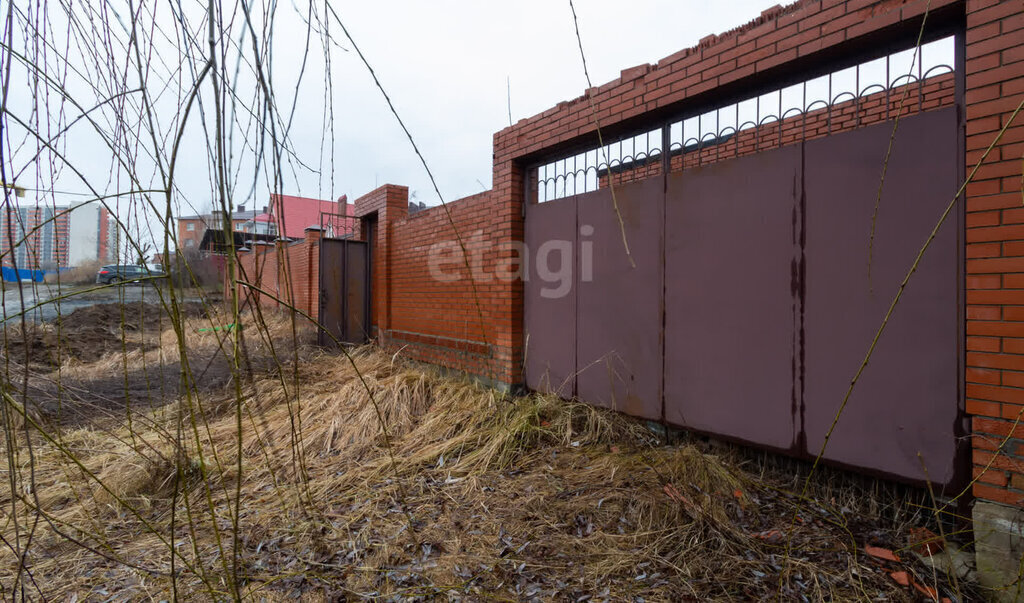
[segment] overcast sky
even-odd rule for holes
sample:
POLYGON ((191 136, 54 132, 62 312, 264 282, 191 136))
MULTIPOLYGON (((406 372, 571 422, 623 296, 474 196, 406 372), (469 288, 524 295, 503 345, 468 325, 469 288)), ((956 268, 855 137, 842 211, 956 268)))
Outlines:
MULTIPOLYGON (((586 86, 568 1, 535 0, 513 3, 393 0, 388 2, 337 0, 330 2, 376 72, 434 172, 446 202, 490 188, 493 133, 513 122, 580 95, 586 86)), ((350 200, 384 183, 404 184, 429 206, 439 203, 427 176, 369 74, 336 23, 328 21, 333 38, 329 67, 325 64, 323 39, 313 33, 289 139, 299 159, 314 170, 304 169, 294 162, 286 168, 284 193, 329 199, 348 193, 350 200), (326 100, 332 92, 334 125, 332 142, 326 100)), ((591 77, 595 86, 618 77, 621 69, 663 58, 709 34, 721 32, 751 20, 776 2, 763 0, 637 2, 629 5, 602 0, 577 0, 576 10, 591 77)), ((180 48, 160 40, 174 36, 175 16, 157 2, 155 15, 142 15, 138 21, 143 31, 155 31, 147 76, 159 129, 169 131, 202 59, 197 48, 190 60, 180 48)), ((280 113, 288 115, 306 45, 306 3, 284 0, 278 4, 273 23, 272 78, 280 113)), ((213 117, 194 108, 179 155, 180 214, 207 207, 213 194, 202 119, 213 117)), ((112 152, 82 120, 62 136, 64 156, 103 193, 127 190, 128 179, 113 168, 112 152)), ((49 3, 49 38, 58 49, 65 47, 72 69, 64 78, 66 89, 77 93, 81 107, 93 107, 105 96, 76 80, 101 80, 83 67, 77 79, 73 69, 98 58, 118 66, 126 63, 123 48, 95 49, 97 42, 68 44, 61 7, 49 3)), ((18 183, 48 189, 50 174, 58 174, 52 189, 84 193, 89 190, 70 169, 29 166, 18 183)), ((253 188, 251 172, 243 168, 233 196, 235 204, 264 205, 270 191, 270 178, 262 177, 253 188)), ((27 165, 36 144, 11 123, 16 169, 27 165)), ((14 85, 9 92, 11 109, 27 118, 32 101, 30 86, 14 85)), ((127 5, 113 0, 108 4, 116 22, 130 23, 127 5)), ((185 12, 194 18, 193 27, 199 31, 205 3, 185 4, 185 12)), ((15 26, 15 48, 36 42, 27 28, 15 26)), ((24 16, 43 12, 37 2, 17 2, 24 16)), ((51 90, 50 131, 59 130, 55 98, 51 90)), ((235 133, 235 159, 253 153, 239 144, 243 127, 235 133)), ((12 82, 27 82, 27 73, 15 62, 12 82)), ((59 75, 62 60, 49 56, 49 76, 59 75)), ((65 105, 62 126, 82 112, 65 105)), ((157 166, 135 168, 156 183, 157 166)), ((212 107, 208 80, 200 100, 206 108, 212 107)), ((239 79, 256 86, 243 61, 239 79)), ((57 203, 86 198, 55 194, 57 203)), ((227 57, 229 71, 234 67, 236 53, 227 57)), ((160 142, 169 154, 170 138, 160 142)), ((146 146, 145 135, 134 144, 146 146)))
MULTIPOLYGON (((435 173, 446 201, 468 195, 491 187, 493 133, 509 125, 507 82, 511 89, 511 114, 513 123, 583 94, 586 84, 568 1, 543 0, 512 3, 474 2, 341 2, 337 4, 355 39, 373 65, 435 173)), ((623 3, 600 0, 580 0, 575 3, 592 82, 597 85, 616 78, 622 69, 662 58, 696 43, 701 38, 745 23, 776 3, 770 0, 672 1, 623 3)), ((386 181, 410 186, 421 200, 434 205, 437 201, 412 151, 356 56, 340 56, 333 76, 342 96, 337 150, 341 158, 337 173, 338 191, 359 195, 386 181)))

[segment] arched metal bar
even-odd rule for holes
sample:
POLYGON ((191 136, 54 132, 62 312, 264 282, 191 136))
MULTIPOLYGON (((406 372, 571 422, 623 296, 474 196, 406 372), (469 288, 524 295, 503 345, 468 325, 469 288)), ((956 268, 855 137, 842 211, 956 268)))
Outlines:
POLYGON ((922 81, 926 80, 933 77, 947 73, 955 73, 955 69, 951 66, 945 64, 942 64, 931 67, 928 71, 926 71, 922 77, 922 81), (940 70, 944 70, 939 73, 932 74, 934 72, 940 70))
POLYGON ((738 130, 733 126, 727 126, 718 132, 719 146, 721 146, 727 142, 726 137, 728 136, 734 138, 734 157, 738 156, 739 134, 738 130))
POLYGON ((904 74, 894 79, 890 86, 891 89, 916 83, 921 81, 916 75, 910 74, 904 74), (899 83, 904 80, 906 80, 906 83, 899 83))
POLYGON ((871 84, 860 91, 855 98, 864 98, 876 92, 872 92, 873 89, 877 89, 877 92, 882 92, 886 89, 882 84, 871 84))
POLYGON ((803 113, 802 109, 798 107, 794 107, 785 110, 782 114, 780 119, 783 121, 786 120, 790 113, 793 113, 798 115, 803 113))
POLYGON ((815 106, 820 104, 822 109, 828 109, 829 104, 826 100, 820 99, 822 100, 817 100, 812 102, 811 104, 806 106, 803 110, 805 114, 815 111, 815 106))

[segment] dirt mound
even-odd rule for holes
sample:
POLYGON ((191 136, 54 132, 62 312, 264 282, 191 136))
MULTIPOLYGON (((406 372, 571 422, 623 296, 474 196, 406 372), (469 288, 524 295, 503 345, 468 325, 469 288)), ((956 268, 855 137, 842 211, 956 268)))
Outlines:
MULTIPOLYGON (((42 324, 30 323, 25 326, 15 325, 5 328, 4 354, 14 362, 25 363, 27 354, 27 364, 57 367, 69 358, 83 361, 92 361, 108 353, 151 349, 158 344, 160 332, 171 326, 170 314, 159 304, 138 302, 122 304, 115 303, 99 304, 77 309, 51 323, 42 324)), ((206 315, 202 303, 185 303, 180 310, 183 317, 197 317, 206 315)))
MULTIPOLYGON (((60 317, 55 323, 68 332, 76 332, 100 329, 109 330, 118 330, 123 327, 127 331, 153 330, 158 332, 170 326, 170 315, 161 305, 154 303, 110 303, 99 304, 77 309, 68 315, 60 317)), ((203 305, 197 302, 191 302, 179 306, 182 317, 197 317, 206 315, 203 305)))

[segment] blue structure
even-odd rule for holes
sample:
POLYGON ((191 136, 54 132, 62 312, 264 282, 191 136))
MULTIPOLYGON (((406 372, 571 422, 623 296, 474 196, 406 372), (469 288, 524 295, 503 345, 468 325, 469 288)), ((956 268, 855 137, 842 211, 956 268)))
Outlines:
POLYGON ((46 271, 41 270, 15 269, 11 267, 0 267, 0 271, 3 281, 10 282, 18 282, 23 280, 27 280, 35 282, 43 282, 46 271))

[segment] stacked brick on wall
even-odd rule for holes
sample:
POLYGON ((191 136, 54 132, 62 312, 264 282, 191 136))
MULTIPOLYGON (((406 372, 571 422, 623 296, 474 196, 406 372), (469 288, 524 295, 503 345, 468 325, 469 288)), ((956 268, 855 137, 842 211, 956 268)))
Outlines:
POLYGON ((1024 192, 1022 188, 1022 163, 1024 156, 1024 115, 1015 114, 1024 99, 1024 0, 968 0, 966 4, 966 161, 968 173, 985 158, 967 189, 967 261, 966 292, 967 310, 966 405, 973 422, 974 495, 979 499, 973 510, 976 560, 982 580, 996 586, 1010 582, 1011 588, 1001 591, 1001 599, 1024 600, 1018 561, 1024 556, 1024 537, 1022 530, 1024 499, 1024 192))
MULTIPOLYGON (((1024 205, 1021 190, 1021 164, 1024 153, 1024 116, 1019 114, 987 157, 967 189, 967 411, 973 415, 976 496, 1013 505, 1024 502, 1024 285, 1024 205)), ((966 155, 968 172, 973 169, 1024 98, 1024 1, 969 1, 967 10, 966 99, 967 128, 966 155)))
MULTIPOLYGON (((968 174, 1024 98, 1024 0, 804 0, 789 6, 770 9, 753 22, 650 64, 623 70, 620 77, 494 134, 493 190, 408 216, 406 188, 387 184, 355 202, 355 215, 363 219, 360 237, 368 237, 365 227, 375 217, 377 227, 372 254, 373 320, 379 340, 414 357, 513 384, 522 381, 523 327, 523 288, 521 280, 501 278, 517 253, 511 244, 523 240, 524 167, 562 151, 596 145, 598 123, 608 136, 626 132, 648 117, 706 108, 718 95, 738 93, 799 74, 804 67, 852 52, 869 52, 883 42, 914 37, 927 9, 930 21, 951 29, 965 25, 966 167, 968 174), (468 274, 461 246, 465 245, 482 276, 475 281, 468 274), (477 254, 475 244, 488 247, 477 254)), ((1024 215, 1021 168, 1024 151, 1024 115, 1009 126, 965 191, 966 307, 965 399, 973 430, 974 495, 985 504, 974 507, 976 520, 986 504, 1019 512, 1024 502, 1024 215)), ((312 292, 284 288, 275 256, 245 260, 256 270, 263 261, 264 285, 314 312, 312 292)), ((840 131, 881 119, 885 101, 875 94, 853 107, 837 107, 843 119, 859 114, 861 121, 833 121, 840 131)), ((279 251, 290 267, 294 284, 307 269, 307 282, 315 284, 314 263, 299 256, 316 242, 304 242, 279 251)), ((907 110, 926 110, 951 103, 953 77, 929 79, 922 106, 907 110)), ((769 136, 774 126, 777 145, 789 142, 788 121, 758 131, 769 136)), ((740 153, 750 152, 742 135, 732 143, 740 153)), ((692 153, 685 161, 716 160, 708 154, 692 153)), ((661 167, 653 164, 643 174, 654 175, 661 167)))
POLYGON ((381 343, 403 351, 405 355, 488 378, 501 383, 515 383, 520 379, 514 368, 513 344, 516 340, 512 312, 516 305, 514 277, 507 271, 499 275, 512 238, 508 213, 495 211, 495 196, 491 191, 408 215, 407 188, 386 185, 355 201, 356 215, 363 218, 359 236, 366 240, 365 222, 375 216, 377 228, 372 254, 372 315, 376 335, 381 343))
POLYGON ((408 187, 386 184, 356 200, 354 204, 355 216, 360 219, 355 228, 356 236, 364 241, 369 239, 368 226, 372 221, 376 226, 371 255, 372 264, 371 269, 371 318, 374 329, 374 336, 378 338, 390 328, 390 281, 389 260, 391 256, 392 222, 408 216, 408 187))
MULTIPOLYGON (((467 241, 481 231, 492 248, 481 260, 489 269, 515 253, 501 244, 522 240, 523 165, 542 152, 596 135, 595 119, 608 129, 641 115, 686 103, 698 104, 711 91, 784 68, 786 64, 838 48, 903 23, 917 23, 925 11, 958 11, 966 20, 967 165, 972 168, 1024 95, 1024 1, 970 0, 897 0, 875 1, 808 0, 787 7, 771 9, 753 22, 732 32, 708 38, 657 63, 624 70, 619 78, 495 134, 493 191, 449 204, 452 221, 467 241)), ((1019 506, 1024 496, 1024 428, 1016 422, 1024 406, 1024 211, 1021 203, 1020 158, 1024 151, 1024 117, 1019 125, 1010 127, 967 189, 967 361, 966 382, 967 412, 973 416, 975 476, 974 493, 981 498, 1019 506), (994 449, 1009 436, 997 456, 994 449)), ((373 271, 374 321, 381 338, 406 347, 416 357, 511 383, 521 381, 522 327, 522 283, 515 280, 472 281, 461 276, 456 282, 438 283, 429 273, 428 256, 433 245, 455 240, 448 213, 440 207, 407 218, 407 189, 388 185, 356 201, 356 216, 377 215, 378 229, 373 271)), ((842 105, 832 133, 878 121, 884 114, 880 94, 861 99, 848 113, 842 105), (842 122, 845 114, 859 115, 861 120, 842 122)), ((929 79, 920 108, 912 94, 907 111, 926 110, 952 103, 952 76, 929 79)), ((714 158, 694 152, 687 160, 704 162, 714 158)), ((772 143, 770 127, 760 131, 764 144, 772 143)), ((800 120, 815 123, 819 115, 812 113, 800 120)), ((781 142, 787 143, 784 122, 781 142)), ((822 134, 812 128, 811 138, 822 134)))
MULTIPOLYGON (((927 78, 922 84, 915 83, 834 104, 828 109, 817 109, 735 133, 726 140, 681 154, 673 154, 670 167, 671 172, 712 164, 716 162, 750 155, 770 149, 829 136, 893 119, 898 115, 904 116, 951 106, 955 103, 955 82, 952 72, 927 78)), ((614 184, 621 184, 661 174, 661 164, 656 155, 653 160, 640 167, 614 171, 614 184)), ((601 188, 607 186, 607 172, 603 172, 598 184, 601 188)))
MULTIPOLYGON (((628 129, 631 119, 685 105, 700 109, 709 96, 745 80, 768 79, 794 65, 856 46, 863 48, 899 29, 904 37, 914 34, 926 9, 931 23, 941 20, 953 27, 965 26, 966 169, 969 173, 1024 98, 1024 0, 805 0, 789 6, 770 9, 754 22, 726 34, 710 37, 657 63, 624 70, 619 78, 495 134, 495 198, 515 202, 516 197, 501 187, 499 174, 585 140, 594 142, 598 122, 607 133, 628 129)), ((1000 541, 1002 559, 1019 560, 1019 550, 1006 550, 1007 542, 1020 544, 1021 507, 1024 503, 1024 295, 1024 197, 1021 172, 1024 149, 1024 116, 1015 118, 965 191, 966 289, 966 412, 972 416, 974 474, 973 493, 981 501, 975 507, 976 525, 1004 531, 1000 541), (1007 525, 1016 525, 1017 536, 1006 536, 1007 525)), ((716 160, 712 156, 693 153, 691 161, 716 160)), ((948 87, 938 91, 940 103, 948 102, 948 87)), ((643 168, 647 175, 659 172, 657 164, 643 168)), ((1016 568, 1007 566, 1005 576, 1014 577, 1016 568)), ((979 568, 986 545, 979 543, 979 568)), ((518 175, 507 180, 513 187, 521 181, 518 175)))
POLYGON ((321 233, 318 228, 308 228, 304 240, 296 242, 280 240, 273 244, 256 243, 250 251, 238 252, 238 280, 253 284, 269 294, 264 296, 257 291, 243 285, 237 286, 241 301, 258 304, 264 308, 278 308, 283 307, 274 297, 294 307, 316 320, 318 316, 319 286, 319 241, 321 233))

